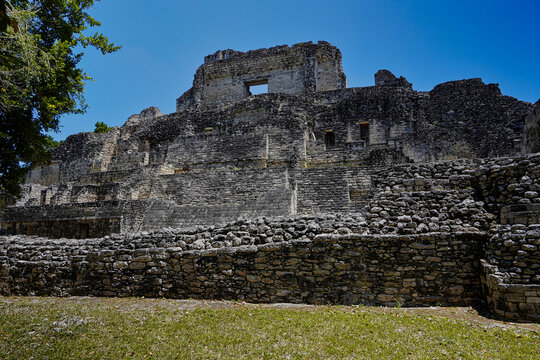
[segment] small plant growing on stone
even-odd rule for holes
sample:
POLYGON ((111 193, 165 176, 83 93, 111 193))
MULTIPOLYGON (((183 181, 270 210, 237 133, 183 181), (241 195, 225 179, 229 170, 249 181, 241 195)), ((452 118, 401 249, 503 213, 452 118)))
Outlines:
POLYGON ((113 129, 113 127, 109 127, 108 125, 103 122, 96 122, 95 124, 95 128, 94 133, 106 133, 113 129))

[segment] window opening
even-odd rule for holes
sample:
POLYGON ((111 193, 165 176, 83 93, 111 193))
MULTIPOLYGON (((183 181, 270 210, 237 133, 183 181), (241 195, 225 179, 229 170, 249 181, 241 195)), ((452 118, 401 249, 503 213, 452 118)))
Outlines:
POLYGON ((325 147, 327 148, 334 147, 335 145, 335 135, 333 131, 334 130, 326 130, 324 134, 324 139, 325 147))
POLYGON ((83 239, 87 238, 89 234, 89 224, 87 223, 84 223, 80 224, 80 238, 83 239))
POLYGON ((360 131, 360 139, 364 141, 366 144, 366 146, 369 142, 369 122, 361 122, 359 123, 360 131))
POLYGON ((139 142, 139 152, 146 152, 150 151, 150 141, 151 140, 142 138, 139 142))
POLYGON ((257 80, 245 82, 246 88, 247 96, 256 95, 267 93, 268 93, 268 79, 260 79, 262 80, 257 80))

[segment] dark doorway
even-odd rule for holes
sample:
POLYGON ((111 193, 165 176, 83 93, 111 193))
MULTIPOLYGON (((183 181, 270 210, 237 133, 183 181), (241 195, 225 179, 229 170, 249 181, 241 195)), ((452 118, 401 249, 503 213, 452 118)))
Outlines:
POLYGON ((333 131, 334 130, 326 130, 324 134, 324 139, 325 147, 328 148, 335 147, 335 135, 333 131))
POLYGON ((359 123, 360 133, 360 140, 364 141, 365 145, 368 145, 369 143, 369 122, 361 122, 359 123))
POLYGON ((88 238, 89 234, 89 224, 87 223, 81 223, 80 225, 80 229, 79 238, 83 239, 88 238))

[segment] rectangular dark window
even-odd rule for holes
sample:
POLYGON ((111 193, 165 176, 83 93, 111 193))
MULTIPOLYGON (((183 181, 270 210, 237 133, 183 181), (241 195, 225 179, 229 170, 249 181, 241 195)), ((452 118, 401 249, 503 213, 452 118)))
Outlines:
POLYGON ((366 146, 369 142, 369 122, 361 122, 359 123, 360 131, 360 139, 366 142, 366 146))
POLYGON ((324 139, 325 147, 328 148, 335 147, 335 135, 333 131, 334 130, 326 130, 324 134, 324 139))
POLYGON ((83 223, 81 224, 80 225, 80 232, 79 237, 82 239, 88 238, 89 234, 89 224, 87 223, 83 223))
POLYGON ((138 151, 141 152, 146 152, 150 151, 150 145, 151 147, 150 140, 148 139, 141 138, 139 141, 139 147, 138 151))

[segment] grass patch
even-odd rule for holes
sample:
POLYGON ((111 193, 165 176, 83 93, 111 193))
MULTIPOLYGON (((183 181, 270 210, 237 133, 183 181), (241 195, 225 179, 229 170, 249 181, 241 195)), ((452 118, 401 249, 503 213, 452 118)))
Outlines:
POLYGON ((0 297, 0 359, 143 359, 147 358, 168 359, 444 359, 538 359, 540 355, 540 338, 536 331, 521 328, 474 324, 467 320, 415 312, 405 309, 387 309, 367 307, 285 307, 250 305, 227 302, 188 302, 176 300, 138 299, 0 297))

